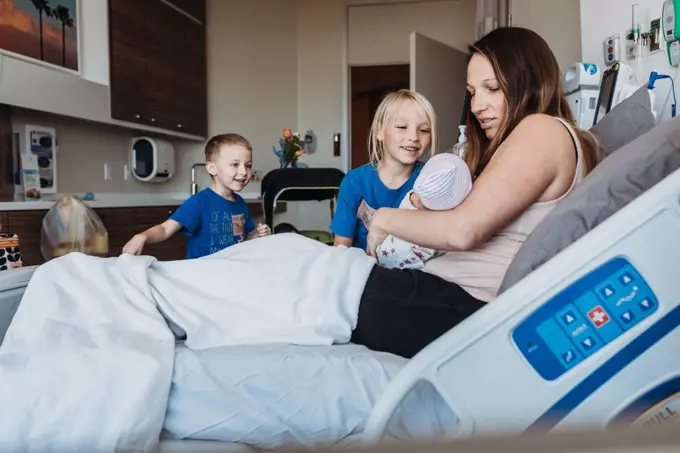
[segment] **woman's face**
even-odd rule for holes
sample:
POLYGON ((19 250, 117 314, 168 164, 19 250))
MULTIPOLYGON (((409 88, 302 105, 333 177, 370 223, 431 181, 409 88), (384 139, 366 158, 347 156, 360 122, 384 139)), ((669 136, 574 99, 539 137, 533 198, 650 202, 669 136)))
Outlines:
POLYGON ((468 65, 467 76, 467 88, 470 94, 470 104, 471 110, 489 140, 492 140, 496 135, 506 116, 507 106, 505 96, 502 91, 491 64, 489 60, 479 53, 475 53, 472 57, 468 65))

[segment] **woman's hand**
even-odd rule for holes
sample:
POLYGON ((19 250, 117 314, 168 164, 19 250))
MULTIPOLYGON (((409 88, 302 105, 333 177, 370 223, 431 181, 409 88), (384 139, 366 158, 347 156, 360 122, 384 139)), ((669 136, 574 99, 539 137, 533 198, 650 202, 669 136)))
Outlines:
POLYGON ((382 208, 374 212, 367 236, 367 248, 366 253, 372 257, 376 257, 376 248, 384 241, 388 234, 382 227, 384 218, 387 213, 385 209, 382 208))

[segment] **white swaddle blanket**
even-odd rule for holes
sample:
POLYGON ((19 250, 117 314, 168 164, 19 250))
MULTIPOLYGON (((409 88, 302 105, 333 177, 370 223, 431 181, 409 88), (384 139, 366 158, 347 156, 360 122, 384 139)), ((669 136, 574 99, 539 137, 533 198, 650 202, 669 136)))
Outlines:
MULTIPOLYGON (((399 209, 417 209, 410 201, 412 193, 418 194, 424 208, 431 210, 448 210, 454 208, 464 201, 472 187, 472 181, 471 174, 467 165, 458 155, 447 153, 443 153, 434 156, 428 160, 415 182, 414 187, 404 198, 400 205, 399 209)), ((416 245, 390 235, 377 247, 376 254, 378 263, 383 267, 405 269, 422 269, 426 261, 440 254, 437 250, 416 245)))

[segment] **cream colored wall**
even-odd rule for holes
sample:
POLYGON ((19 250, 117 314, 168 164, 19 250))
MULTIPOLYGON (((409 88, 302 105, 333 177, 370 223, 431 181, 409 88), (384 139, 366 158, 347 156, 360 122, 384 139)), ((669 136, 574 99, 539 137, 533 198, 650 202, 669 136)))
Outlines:
MULTIPOLYGON (((529 28, 535 31, 543 37, 551 48, 563 72, 567 70, 572 64, 581 61, 581 8, 579 0, 561 0, 557 1, 539 0, 512 0, 511 4, 512 20, 512 25, 529 28)), ((594 4, 600 1, 589 0, 588 3, 594 4)), ((606 16, 609 13, 602 13, 606 16)))
POLYGON ((132 137, 136 135, 132 130, 56 115, 17 108, 13 108, 13 124, 18 127, 27 124, 55 127, 58 146, 58 189, 60 193, 81 194, 89 191, 96 192, 144 193, 163 192, 181 192, 190 190, 188 170, 200 144, 179 140, 168 140, 175 145, 179 174, 170 181, 161 185, 142 183, 132 179, 124 180, 124 166, 129 162, 128 145, 132 137), (104 163, 109 163, 111 170, 111 180, 104 180, 104 163))
MULTIPOLYGON (((210 22, 207 26, 209 135, 230 130, 241 133, 251 140, 255 151, 255 169, 264 173, 279 166, 271 150, 283 127, 296 127, 298 119, 298 98, 297 27, 281 26, 281 18, 290 15, 295 19, 296 0, 251 0, 244 2, 237 0, 208 0, 208 16, 220 18, 210 22)), ((179 139, 170 139, 176 149, 177 174, 166 184, 145 184, 132 179, 125 180, 123 166, 127 163, 129 139, 136 134, 130 130, 61 116, 21 109, 14 109, 14 124, 34 123, 56 128, 59 145, 59 190, 70 193, 93 192, 177 192, 188 191, 190 186, 190 168, 193 163, 203 161, 203 144, 179 139), (112 180, 104 181, 104 162, 112 164, 112 180)), ((247 191, 259 191, 259 186, 254 183, 247 191)))
POLYGON ((455 48, 466 51, 468 45, 474 41, 475 33, 476 0, 450 0, 445 1, 363 6, 354 6, 349 9, 349 64, 354 65, 401 63, 409 61, 409 35, 413 30, 455 48))
MULTIPOLYGON (((342 167, 342 158, 333 156, 332 139, 334 132, 342 133, 343 154, 347 152, 347 132, 344 128, 345 107, 346 53, 348 4, 364 3, 356 0, 208 0, 207 52, 208 56, 209 134, 234 130, 245 135, 253 142, 255 168, 263 174, 279 165, 271 149, 285 126, 302 131, 313 130, 318 138, 317 152, 302 159, 310 165, 342 167)), ((34 123, 56 127, 59 144, 59 189, 68 193, 97 192, 176 192, 189 191, 191 163, 202 161, 202 144, 178 139, 171 139, 177 150, 177 173, 169 183, 153 185, 123 179, 123 167, 128 160, 128 141, 134 134, 131 130, 53 115, 18 109, 15 115, 17 123, 34 123), (112 165, 112 180, 104 181, 104 162, 112 165)), ((381 46, 386 54, 401 55, 408 50, 408 41, 396 42, 385 29, 394 27, 394 21, 415 20, 416 25, 423 23, 413 17, 414 5, 409 4, 383 7, 392 21, 383 21, 375 30, 383 41, 381 46), (402 12, 389 12, 392 7, 402 12)), ((278 219, 292 221, 302 228, 327 228, 329 217, 327 204, 312 203, 290 205, 289 214, 278 219)), ((426 2, 437 11, 449 11, 453 3, 471 3, 473 0, 426 2)), ((259 183, 252 183, 246 190, 259 192, 259 183)), ((443 25, 431 29, 443 30, 443 25)))

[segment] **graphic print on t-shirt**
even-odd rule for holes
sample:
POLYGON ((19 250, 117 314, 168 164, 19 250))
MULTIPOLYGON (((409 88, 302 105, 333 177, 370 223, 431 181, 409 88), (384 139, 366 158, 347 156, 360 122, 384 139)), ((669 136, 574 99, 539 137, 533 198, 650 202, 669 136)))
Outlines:
POLYGON ((242 242, 245 234, 245 214, 233 214, 228 212, 216 211, 211 214, 210 231, 211 235, 210 252, 211 254, 219 251, 232 244, 242 242))

